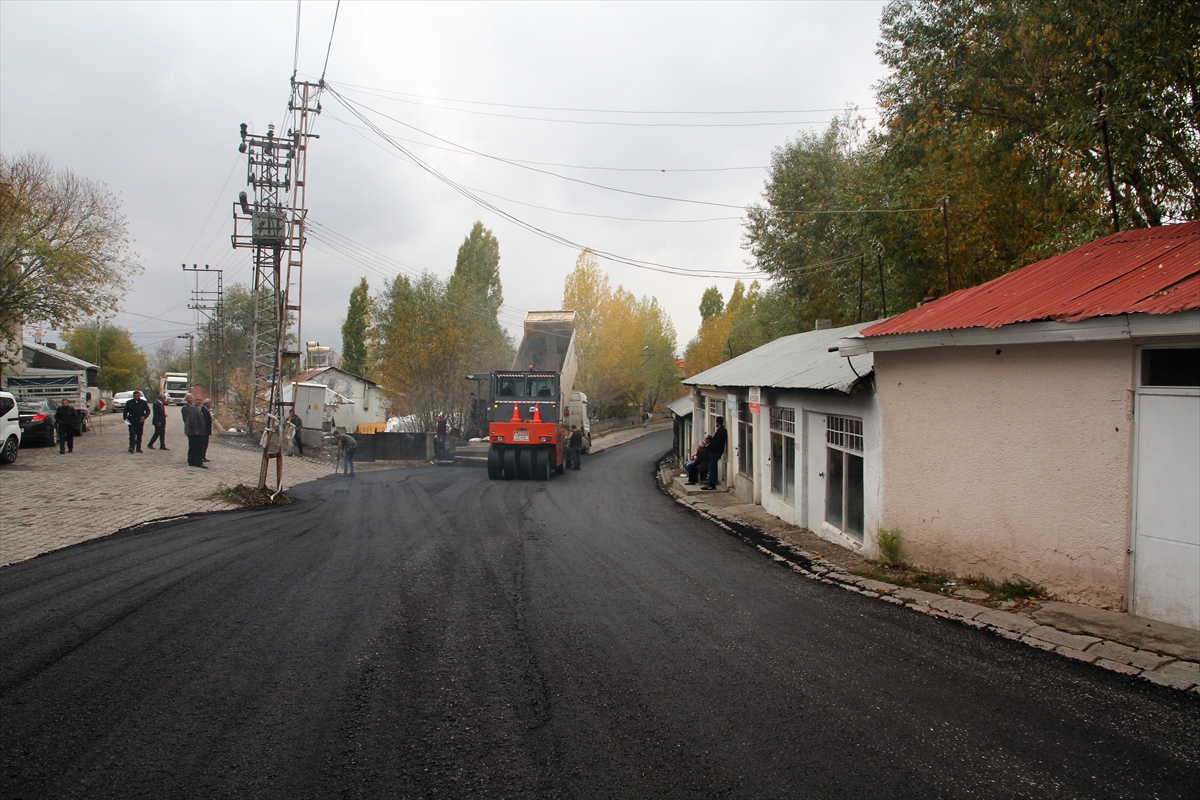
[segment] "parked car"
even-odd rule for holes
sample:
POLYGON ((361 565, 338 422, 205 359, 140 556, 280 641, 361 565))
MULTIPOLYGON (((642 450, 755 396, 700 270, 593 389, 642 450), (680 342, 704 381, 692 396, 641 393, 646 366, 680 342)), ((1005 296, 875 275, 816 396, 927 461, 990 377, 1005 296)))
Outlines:
POLYGON ((22 444, 27 445, 35 441, 50 445, 58 444, 55 421, 55 415, 58 405, 55 401, 49 399, 19 400, 19 423, 22 430, 22 444))
MULTIPOLYGON (((126 403, 133 398, 134 391, 124 391, 116 393, 113 397, 109 406, 109 410, 116 412, 123 412, 126 403)), ((143 400, 147 397, 146 392, 142 391, 143 400)))
POLYGON ((16 398, 11 393, 0 391, 0 464, 8 464, 15 461, 22 438, 22 432, 16 398))

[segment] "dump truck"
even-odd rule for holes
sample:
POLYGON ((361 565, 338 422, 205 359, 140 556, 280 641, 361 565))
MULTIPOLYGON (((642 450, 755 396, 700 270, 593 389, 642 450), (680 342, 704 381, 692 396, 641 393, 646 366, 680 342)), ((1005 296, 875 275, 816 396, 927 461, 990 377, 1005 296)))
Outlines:
MULTIPOLYGON (((488 473, 490 479, 525 479, 548 480, 553 473, 563 474, 569 430, 564 423, 578 366, 575 336, 575 311, 527 312, 522 340, 511 369, 488 373, 488 473)), ((469 376, 476 381, 482 376, 469 376)))

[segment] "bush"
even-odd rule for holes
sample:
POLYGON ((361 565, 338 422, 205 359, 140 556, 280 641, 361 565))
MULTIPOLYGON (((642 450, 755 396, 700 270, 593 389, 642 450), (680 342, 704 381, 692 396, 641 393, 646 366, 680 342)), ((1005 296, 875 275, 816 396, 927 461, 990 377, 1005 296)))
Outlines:
POLYGON ((890 566, 899 564, 899 555, 901 544, 901 532, 899 528, 879 530, 876 538, 882 564, 890 566))

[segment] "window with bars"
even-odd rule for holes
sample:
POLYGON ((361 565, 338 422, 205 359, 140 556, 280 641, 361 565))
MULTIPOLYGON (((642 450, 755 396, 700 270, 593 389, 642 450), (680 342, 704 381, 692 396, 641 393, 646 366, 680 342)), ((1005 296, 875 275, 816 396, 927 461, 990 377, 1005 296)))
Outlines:
POLYGON ((707 422, 708 424, 707 433, 712 434, 717 430, 716 417, 725 417, 725 401, 714 398, 708 398, 708 417, 707 422))
POLYGON ((864 471, 862 419, 829 415, 827 419, 826 519, 826 523, 861 541, 864 533, 864 501, 863 478, 864 471))
POLYGON ((860 453, 863 451, 863 425, 862 420, 853 418, 829 415, 827 419, 827 441, 829 445, 837 448, 860 453))
POLYGON ((777 431, 791 436, 795 436, 795 410, 791 408, 777 407, 770 407, 770 430, 777 431))

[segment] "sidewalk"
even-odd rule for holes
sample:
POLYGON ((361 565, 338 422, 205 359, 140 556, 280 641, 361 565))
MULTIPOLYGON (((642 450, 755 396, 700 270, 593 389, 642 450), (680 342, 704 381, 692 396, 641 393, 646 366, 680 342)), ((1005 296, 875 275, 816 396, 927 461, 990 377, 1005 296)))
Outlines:
POLYGON ((679 503, 692 509, 800 575, 932 616, 949 619, 1063 656, 1156 683, 1200 695, 1200 632, 1124 613, 1051 600, 996 604, 984 592, 965 587, 947 586, 944 593, 933 593, 865 577, 863 573, 878 575, 879 565, 765 512, 760 505, 746 504, 730 492, 691 493, 675 477, 676 469, 659 476, 679 503))
MULTIPOLYGON (((21 447, 16 463, 0 467, 0 494, 6 502, 0 518, 0 566, 23 561, 40 554, 110 534, 124 528, 162 518, 231 508, 229 501, 210 497, 219 485, 257 484, 262 450, 243 436, 213 436, 210 441, 208 470, 189 468, 186 462, 187 444, 178 407, 168 407, 167 451, 145 449, 153 430, 147 423, 142 454, 128 454, 127 428, 117 415, 94 415, 95 430, 74 439, 74 452, 60 456, 57 447, 21 447)), ((290 457, 284 459, 284 486, 305 482, 333 473, 332 462, 290 457)), ((268 482, 274 483, 273 463, 268 482)))

